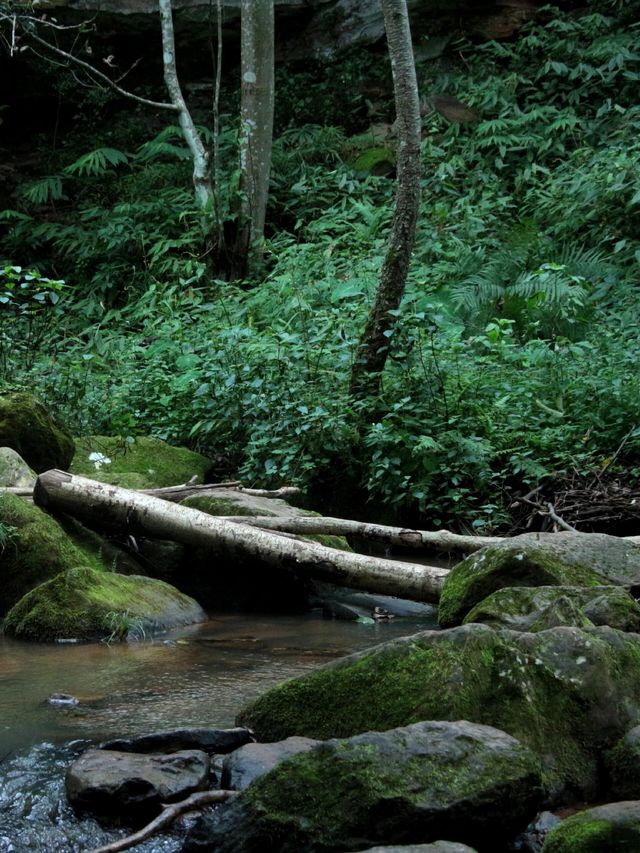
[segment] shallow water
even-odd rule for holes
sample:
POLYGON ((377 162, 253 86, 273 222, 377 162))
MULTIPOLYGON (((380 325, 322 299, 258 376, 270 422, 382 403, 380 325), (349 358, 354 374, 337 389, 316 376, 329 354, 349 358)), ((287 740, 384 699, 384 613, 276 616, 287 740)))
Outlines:
MULTIPOLYGON (((319 612, 301 616, 214 614, 211 621, 138 643, 33 645, 0 637, 0 852, 9 853, 33 850, 45 853, 80 853, 116 837, 113 832, 107 834, 92 820, 77 821, 66 804, 63 781, 65 769, 78 751, 91 741, 184 726, 230 727, 239 708, 273 685, 347 653, 396 637, 433 627, 430 617, 364 624, 323 619, 319 612), (51 707, 45 700, 53 692, 70 693, 81 701, 76 708, 51 707)), ((136 848, 143 853, 167 853, 179 849, 179 842, 170 835, 136 848)))

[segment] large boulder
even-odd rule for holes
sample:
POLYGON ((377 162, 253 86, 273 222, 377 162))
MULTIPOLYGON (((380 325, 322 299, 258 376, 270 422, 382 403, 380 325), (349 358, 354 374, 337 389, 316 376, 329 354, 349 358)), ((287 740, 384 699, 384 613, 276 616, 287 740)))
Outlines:
POLYGON ((33 471, 16 451, 9 447, 0 447, 0 487, 8 487, 31 488, 35 485, 36 475, 33 471))
POLYGON ((600 806, 583 811, 564 820, 547 835, 541 853, 635 853, 640 850, 640 801, 624 801, 600 806))
POLYGON ((22 598, 8 613, 4 625, 4 632, 17 638, 40 641, 49 641, 66 638, 91 639, 106 638, 125 639, 129 636, 143 637, 150 633, 182 625, 203 621, 207 617, 198 603, 163 581, 139 576, 127 576, 77 566, 38 586, 22 598))
POLYGON ((361 853, 476 853, 476 851, 472 848, 460 843, 440 840, 429 844, 378 846, 371 848, 361 853))
POLYGON ((456 722, 424 722, 383 732, 369 732, 344 740, 330 740, 284 762, 244 790, 218 818, 202 818, 187 839, 183 851, 214 849, 222 853, 247 853, 263 849, 291 853, 302 850, 327 851, 357 849, 374 844, 435 841, 442 838, 473 844, 483 850, 493 849, 527 825, 542 799, 537 758, 515 739, 493 728, 460 721, 456 722))
POLYGON ((53 468, 68 469, 74 454, 74 442, 72 436, 60 422, 52 415, 38 399, 27 393, 21 392, 3 396, 0 400, 0 446, 10 447, 18 453, 35 472, 39 473, 53 468))
POLYGON ((606 763, 609 776, 609 783, 607 787, 609 795, 619 800, 634 800, 640 798, 640 726, 635 726, 606 754, 606 763))
POLYGON ((76 452, 70 469, 72 473, 126 488, 137 489, 147 489, 178 485, 192 481, 202 483, 210 464, 206 457, 185 448, 171 446, 159 438, 149 437, 139 437, 131 440, 110 436, 86 436, 76 439, 76 452))
POLYGON ((606 535, 564 532, 551 535, 534 533, 526 534, 481 549, 455 566, 445 580, 440 600, 439 621, 442 627, 450 627, 461 623, 471 609, 497 590, 506 587, 569 586, 591 587, 601 585, 620 585, 634 594, 640 591, 640 547, 620 538, 606 535))
POLYGON ((76 544, 57 521, 37 507, 22 498, 7 493, 0 495, 0 521, 9 531, 9 540, 5 545, 0 563, 0 616, 37 585, 67 570, 80 565, 87 565, 98 570, 105 568, 99 556, 87 548, 83 548, 76 544))
POLYGON ((226 756, 224 760, 220 786, 224 789, 242 790, 281 763, 292 756, 310 750, 320 742, 310 738, 292 737, 276 743, 249 743, 226 756))
POLYGON ((293 735, 319 738, 344 737, 368 730, 384 730, 422 720, 468 720, 497 727, 519 739, 542 758, 544 780, 553 801, 596 797, 601 785, 602 754, 640 720, 640 636, 604 627, 584 629, 561 627, 533 634, 491 629, 486 625, 470 624, 455 629, 417 633, 341 659, 272 689, 239 713, 237 722, 254 730, 259 740, 280 740, 293 735))
POLYGON ((626 631, 640 632, 640 604, 623 588, 611 586, 587 587, 552 586, 548 587, 505 587, 490 595, 473 608, 464 619, 464 623, 479 622, 496 627, 505 627, 514 630, 534 632, 562 625, 572 625, 576 627, 590 627, 594 625, 605 625, 626 631))
POLYGON ((77 811, 89 811, 100 819, 130 822, 134 824, 146 822, 161 811, 162 804, 180 800, 197 791, 208 788, 210 760, 206 753, 196 750, 187 750, 167 755, 146 755, 103 750, 87 750, 69 768, 65 778, 68 800, 77 811))

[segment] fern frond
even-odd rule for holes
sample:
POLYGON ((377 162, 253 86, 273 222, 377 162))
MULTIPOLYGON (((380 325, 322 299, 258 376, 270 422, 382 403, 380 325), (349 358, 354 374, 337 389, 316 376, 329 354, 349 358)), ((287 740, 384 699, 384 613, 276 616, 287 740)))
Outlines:
POLYGON ((51 201, 66 199, 62 185, 62 177, 59 175, 46 176, 21 187, 20 194, 25 200, 31 203, 40 205, 45 204, 51 201))
POLYGON ((83 155, 64 169, 65 173, 70 175, 87 176, 97 176, 105 174, 111 167, 129 163, 129 156, 125 153, 119 150, 106 147, 102 147, 83 155))

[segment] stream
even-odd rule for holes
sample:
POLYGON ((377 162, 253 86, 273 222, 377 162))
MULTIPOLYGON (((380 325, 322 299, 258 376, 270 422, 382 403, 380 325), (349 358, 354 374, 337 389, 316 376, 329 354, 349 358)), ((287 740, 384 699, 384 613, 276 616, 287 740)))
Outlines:
MULTIPOLYGON (((67 765, 87 746, 104 739, 186 726, 233 727, 235 715, 246 703, 280 681, 301 674, 329 660, 399 636, 434 627, 434 620, 427 615, 370 624, 324 619, 319 610, 303 615, 211 614, 210 621, 139 642, 37 645, 14 641, 0 635, 0 853, 83 853, 127 833, 123 830, 106 831, 90 818, 78 819, 65 802, 64 776, 67 765), (62 708, 47 704, 47 697, 54 692, 70 693, 81 701, 76 708, 62 708)), ((180 848, 179 835, 167 833, 135 848, 138 853, 173 853, 180 848)))

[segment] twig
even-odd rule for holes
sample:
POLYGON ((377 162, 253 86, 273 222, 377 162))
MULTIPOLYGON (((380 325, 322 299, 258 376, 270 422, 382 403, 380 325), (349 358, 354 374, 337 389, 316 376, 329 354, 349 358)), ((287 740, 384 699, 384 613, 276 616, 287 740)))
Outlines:
POLYGON ((178 817, 186 812, 203 807, 210 804, 224 802, 237 796, 239 792, 224 790, 196 792, 184 800, 177 803, 163 806, 164 811, 151 822, 137 832, 111 843, 90 851, 90 853, 118 853, 136 846, 159 832, 171 823, 178 817))
POLYGON ((570 525, 557 515, 554 507, 552 503, 547 503, 547 515, 559 526, 565 530, 576 533, 580 532, 575 528, 570 525))

